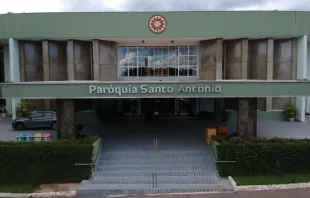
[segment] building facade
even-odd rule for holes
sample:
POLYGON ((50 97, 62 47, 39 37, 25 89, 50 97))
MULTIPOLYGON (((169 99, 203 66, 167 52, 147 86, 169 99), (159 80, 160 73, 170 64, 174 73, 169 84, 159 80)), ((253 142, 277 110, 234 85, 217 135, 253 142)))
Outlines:
POLYGON ((296 103, 298 110, 297 120, 304 121, 306 112, 310 112, 310 90, 306 91, 309 84, 298 86, 299 81, 310 80, 310 52, 308 43, 310 32, 309 12, 282 12, 274 11, 252 12, 210 12, 114 13, 58 13, 8 14, 0 15, 0 29, 1 57, 3 61, 0 67, 4 74, 0 78, 2 82, 2 97, 6 98, 5 103, 9 113, 16 118, 16 105, 25 98, 32 110, 53 109, 62 114, 74 117, 76 111, 95 110, 102 112, 142 115, 147 113, 149 106, 160 104, 158 108, 164 115, 186 115, 207 112, 238 112, 238 122, 248 123, 250 117, 256 120, 255 116, 248 116, 252 110, 261 119, 283 119, 282 112, 288 102, 296 103), (190 85, 189 91, 183 90, 183 95, 174 87, 169 91, 169 82, 178 85, 190 85), (137 84, 141 87, 137 94, 128 93, 137 84), (78 87, 88 85, 89 93, 78 95, 83 90, 78 87), (5 88, 5 82, 18 86, 11 89, 5 88), (280 83, 285 84, 271 85, 265 90, 266 83, 280 83), (95 83, 103 84, 108 87, 96 87, 95 83), (197 88, 201 85, 204 90, 200 93, 197 88), (146 95, 142 94, 144 85, 146 95), (286 85, 297 87, 290 89, 286 85), (154 103, 150 98, 157 98, 154 103), (91 96, 92 91, 98 95, 91 96), (278 90, 267 90, 273 87, 278 90), (227 89, 231 86, 231 93, 227 89), (225 83, 220 85, 215 83, 225 83))

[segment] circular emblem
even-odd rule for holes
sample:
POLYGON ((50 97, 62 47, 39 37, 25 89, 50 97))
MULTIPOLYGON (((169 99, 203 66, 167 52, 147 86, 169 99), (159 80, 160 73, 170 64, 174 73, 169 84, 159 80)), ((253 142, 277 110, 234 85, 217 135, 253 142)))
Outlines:
POLYGON ((166 20, 163 16, 159 15, 156 15, 152 16, 149 20, 149 26, 150 30, 154 33, 161 33, 165 30, 166 26, 167 25, 166 20))

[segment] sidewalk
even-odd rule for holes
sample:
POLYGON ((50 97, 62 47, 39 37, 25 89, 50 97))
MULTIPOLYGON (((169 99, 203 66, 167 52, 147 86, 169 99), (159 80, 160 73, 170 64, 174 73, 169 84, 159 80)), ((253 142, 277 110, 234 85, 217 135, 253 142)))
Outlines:
MULTIPOLYGON (((239 192, 232 194, 214 194, 186 195, 173 195, 175 196, 169 195, 158 195, 151 196, 147 195, 143 196, 122 196, 122 198, 174 198, 224 198, 309 198, 310 196, 310 187, 309 189, 305 189, 287 190, 269 191, 265 191, 243 192, 239 192)), ((83 197, 76 197, 78 198, 96 198, 95 196, 83 197)))

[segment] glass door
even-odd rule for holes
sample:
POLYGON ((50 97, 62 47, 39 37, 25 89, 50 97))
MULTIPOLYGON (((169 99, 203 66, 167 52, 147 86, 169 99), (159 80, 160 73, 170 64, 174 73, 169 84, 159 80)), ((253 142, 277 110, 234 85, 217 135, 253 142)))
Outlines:
POLYGON ((136 98, 132 99, 123 99, 122 102, 122 110, 125 115, 131 115, 133 116, 142 114, 141 113, 141 100, 139 99, 135 99, 136 98))
POLYGON ((186 116, 190 114, 195 114, 196 110, 196 106, 195 103, 196 99, 186 98, 181 98, 177 99, 174 100, 176 100, 175 104, 176 114, 182 116, 186 116))

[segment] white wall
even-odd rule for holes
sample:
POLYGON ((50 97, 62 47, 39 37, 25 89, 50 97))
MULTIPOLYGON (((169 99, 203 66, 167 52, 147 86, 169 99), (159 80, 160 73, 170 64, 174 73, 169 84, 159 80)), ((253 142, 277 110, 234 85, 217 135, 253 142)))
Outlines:
MULTIPOLYGON (((310 80, 310 42, 308 42, 307 49, 307 80, 310 80)), ((307 97, 306 108, 306 113, 310 113, 310 97, 307 97)))
MULTIPOLYGON (((20 81, 19 61, 19 50, 18 41, 14 39, 10 38, 9 41, 9 45, 4 46, 4 56, 6 61, 4 62, 5 66, 5 81, 11 81, 15 83, 20 81)), ((6 99, 6 105, 8 113, 12 115, 12 119, 16 119, 16 105, 21 102, 20 98, 14 98, 10 99, 6 99)))
MULTIPOLYGON (((307 78, 307 45, 308 41, 307 36, 306 34, 298 39, 298 43, 297 64, 297 79, 301 80, 307 78)), ((296 119, 303 122, 304 121, 305 121, 306 100, 306 97, 304 96, 300 96, 296 97, 296 104, 298 111, 296 119)))

